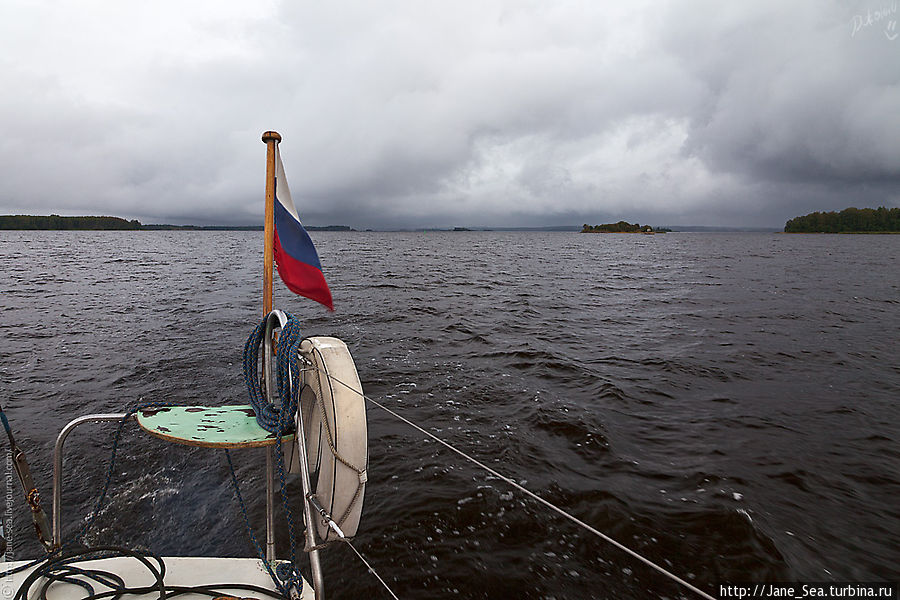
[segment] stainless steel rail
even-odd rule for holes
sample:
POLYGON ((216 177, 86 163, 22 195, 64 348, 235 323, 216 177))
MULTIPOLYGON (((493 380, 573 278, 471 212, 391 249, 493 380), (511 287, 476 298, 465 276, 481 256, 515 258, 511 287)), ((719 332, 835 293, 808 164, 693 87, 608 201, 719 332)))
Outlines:
POLYGON ((127 417, 127 413, 117 413, 113 414, 92 414, 79 417, 69 422, 61 431, 57 439, 54 451, 53 474, 52 534, 54 547, 59 547, 61 543, 61 507, 62 485, 63 450, 66 439, 71 431, 82 424, 113 421, 120 421, 127 417))
MULTIPOLYGON (((110 414, 91 414, 79 417, 71 421, 63 428, 58 436, 54 450, 53 473, 52 539, 53 547, 59 547, 61 542, 62 483, 63 469, 63 457, 64 445, 70 433, 77 427, 86 423, 120 421, 128 416, 127 413, 114 413, 110 414)), ((275 561, 274 513, 273 446, 267 447, 266 476, 267 491, 266 502, 266 519, 267 561, 275 561)), ((136 419, 136 415, 132 415, 132 419, 136 419)))
MULTIPOLYGON (((62 532, 61 528, 64 445, 70 433, 77 427, 86 423, 117 422, 127 417, 127 413, 112 413, 108 414, 91 414, 79 417, 69 422, 58 435, 54 450, 53 465, 52 539, 53 546, 57 548, 61 545, 62 532)), ((273 446, 267 447, 266 462, 266 521, 267 561, 275 561, 274 506, 273 446)), ((137 415, 131 415, 134 420, 137 415)))
MULTIPOLYGON (((281 310, 273 310, 267 320, 264 338, 264 378, 267 396, 270 403, 276 404, 275 392, 277 385, 272 363, 275 354, 273 344, 273 333, 275 329, 283 327, 287 322, 287 316, 281 310)), ((303 501, 304 520, 306 525, 306 550, 309 555, 311 575, 316 600, 324 600, 324 582, 316 536, 312 510, 309 502, 303 501)), ((301 480, 304 498, 308 498, 311 493, 311 487, 301 411, 298 407, 295 419, 295 438, 298 448, 301 480)), ((272 447, 267 455, 267 508, 270 497, 273 504, 274 477, 271 462, 272 447)), ((271 546, 274 553, 274 524, 269 530, 271 534, 271 546)), ((267 510, 267 519, 274 519, 271 512, 267 510)), ((274 451, 283 451, 280 447, 274 451)), ((269 540, 267 535, 267 545, 269 540)))
MULTIPOLYGON (((62 533, 61 529, 63 456, 64 445, 70 433, 77 427, 86 423, 120 421, 127 417, 127 412, 106 414, 92 414, 79 417, 71 421, 63 428, 58 436, 54 450, 53 481, 52 533, 54 547, 60 547, 62 533)), ((264 343, 263 378, 269 402, 277 404, 277 383, 274 369, 275 349, 273 342, 273 332, 287 324, 287 316, 280 310, 271 311, 266 324, 264 343)), ((269 562, 276 560, 274 514, 274 453, 283 449, 270 446, 266 450, 266 557, 269 562)), ((309 502, 303 501, 304 510, 306 549, 309 555, 313 584, 316 600, 324 600, 324 583, 312 512, 309 502)), ((299 452, 299 460, 304 498, 309 498, 311 491, 309 468, 303 434, 302 417, 298 409, 296 416, 296 441, 299 452)))
POLYGON ((316 528, 311 504, 308 500, 312 495, 307 454, 305 440, 304 427, 302 417, 302 410, 298 407, 296 414, 296 436, 299 455, 299 459, 304 500, 303 504, 306 527, 306 541, 307 551, 309 555, 311 571, 316 600, 324 600, 324 582, 318 549, 316 549, 316 528))
MULTIPOLYGON (((276 403, 277 397, 277 381, 274 367, 275 353, 273 342, 273 336, 275 328, 282 328, 287 322, 286 314, 279 310, 273 310, 268 316, 264 333, 263 362, 263 380, 266 397, 269 403, 276 403)), ((275 485, 274 478, 274 461, 273 446, 268 446, 266 450, 266 555, 267 561, 275 561, 276 555, 274 524, 274 507, 275 503, 274 492, 275 485)))

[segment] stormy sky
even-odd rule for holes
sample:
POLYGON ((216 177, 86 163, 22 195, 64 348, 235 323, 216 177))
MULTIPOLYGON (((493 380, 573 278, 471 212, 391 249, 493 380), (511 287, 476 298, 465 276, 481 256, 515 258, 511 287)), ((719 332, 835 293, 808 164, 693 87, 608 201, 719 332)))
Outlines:
POLYGON ((284 136, 281 149, 295 202, 307 225, 345 224, 357 227, 527 226, 596 223, 622 219, 644 223, 781 227, 791 217, 817 210, 900 205, 900 12, 897 0, 705 2, 494 1, 264 2, 156 0, 148 2, 1 0, 0 13, 0 214, 116 215, 148 223, 261 224, 266 151, 261 133, 272 128, 284 136))

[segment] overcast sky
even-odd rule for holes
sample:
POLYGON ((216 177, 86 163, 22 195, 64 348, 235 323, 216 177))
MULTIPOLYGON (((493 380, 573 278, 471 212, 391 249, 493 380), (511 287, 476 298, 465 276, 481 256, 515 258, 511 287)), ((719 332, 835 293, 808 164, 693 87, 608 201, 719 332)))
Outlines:
POLYGON ((306 224, 392 227, 591 224, 622 219, 652 224, 783 226, 785 219, 816 210, 900 205, 900 16, 897 0, 676 2, 461 1, 259 2, 220 0, 88 1, 0 0, 0 214, 116 215, 149 223, 258 224, 262 222, 265 164, 264 130, 277 129, 284 137, 281 149, 295 202, 306 224))

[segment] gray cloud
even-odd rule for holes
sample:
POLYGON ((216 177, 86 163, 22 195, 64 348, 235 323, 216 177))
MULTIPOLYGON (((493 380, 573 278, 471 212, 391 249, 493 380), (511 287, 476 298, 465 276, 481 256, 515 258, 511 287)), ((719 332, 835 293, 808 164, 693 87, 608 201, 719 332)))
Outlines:
POLYGON ((302 216, 310 224, 346 223, 359 227, 582 223, 621 218, 643 222, 778 226, 790 217, 813 210, 900 203, 900 39, 890 40, 889 21, 900 19, 895 2, 646 2, 617 6, 577 3, 275 3, 252 9, 239 3, 123 5, 91 12, 82 8, 21 3, 0 25, 0 124, 0 213, 114 214, 149 222, 252 223, 261 221, 264 148, 258 137, 266 129, 279 129, 288 177, 302 216))

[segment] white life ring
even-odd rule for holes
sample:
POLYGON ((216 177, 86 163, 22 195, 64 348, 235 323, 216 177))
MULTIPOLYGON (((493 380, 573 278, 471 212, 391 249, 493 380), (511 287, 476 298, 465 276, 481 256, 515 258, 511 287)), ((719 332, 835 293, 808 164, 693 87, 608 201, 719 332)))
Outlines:
MULTIPOLYGON (((301 342, 300 353, 310 364, 302 368, 300 406, 304 429, 303 436, 297 435, 297 442, 306 444, 311 487, 323 507, 348 538, 356 534, 360 519, 367 476, 368 454, 366 408, 361 383, 354 363, 345 343, 339 339, 331 337, 309 337, 301 342)), ((338 535, 319 519, 315 519, 319 538, 325 542, 338 539, 338 535)))

